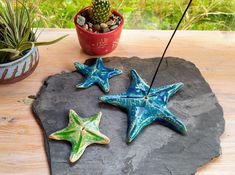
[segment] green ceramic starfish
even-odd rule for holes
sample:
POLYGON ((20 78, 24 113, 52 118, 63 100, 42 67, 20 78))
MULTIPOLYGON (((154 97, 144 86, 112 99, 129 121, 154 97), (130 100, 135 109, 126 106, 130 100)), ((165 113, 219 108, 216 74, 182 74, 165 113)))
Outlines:
POLYGON ((74 63, 75 67, 77 70, 77 71, 86 76, 86 78, 84 82, 76 86, 78 88, 88 88, 97 83, 104 92, 109 92, 110 88, 109 81, 109 79, 115 76, 122 74, 122 70, 118 69, 105 67, 103 63, 101 56, 100 58, 97 58, 96 62, 94 65, 90 66, 85 65, 78 62, 74 63))
POLYGON ((101 133, 100 133, 99 129, 99 125, 101 118, 102 114, 101 112, 88 118, 81 118, 75 111, 71 110, 70 109, 69 118, 69 123, 67 127, 50 135, 49 138, 57 140, 63 140, 68 141, 72 144, 72 148, 70 158, 70 162, 75 162, 81 157, 87 146, 88 146, 95 143, 100 144, 107 144, 110 142, 109 138, 101 133))

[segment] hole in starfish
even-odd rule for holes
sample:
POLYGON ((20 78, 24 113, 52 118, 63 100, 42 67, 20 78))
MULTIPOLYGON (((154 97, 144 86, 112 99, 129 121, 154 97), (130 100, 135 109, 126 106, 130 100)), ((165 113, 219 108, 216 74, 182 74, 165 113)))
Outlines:
POLYGON ((145 95, 144 100, 148 100, 149 98, 150 97, 146 96, 145 95))

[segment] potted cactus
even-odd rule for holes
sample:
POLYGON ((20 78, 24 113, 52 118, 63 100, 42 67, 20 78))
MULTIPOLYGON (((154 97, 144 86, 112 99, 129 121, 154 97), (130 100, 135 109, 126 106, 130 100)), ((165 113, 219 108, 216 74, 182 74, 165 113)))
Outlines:
POLYGON ((38 51, 37 46, 47 45, 55 43, 64 38, 65 36, 59 38, 53 41, 47 42, 37 42, 37 29, 33 29, 33 23, 34 17, 33 13, 28 10, 25 5, 25 1, 9 0, 0 0, 0 84, 4 84, 9 83, 16 82, 25 78, 33 72, 37 66, 39 59, 39 55, 38 51))
POLYGON ((99 56, 107 54, 113 51, 117 47, 124 23, 124 19, 122 15, 116 11, 112 9, 109 0, 92 0, 92 5, 83 9, 75 16, 74 20, 80 45, 85 52, 90 55, 99 55, 99 56))

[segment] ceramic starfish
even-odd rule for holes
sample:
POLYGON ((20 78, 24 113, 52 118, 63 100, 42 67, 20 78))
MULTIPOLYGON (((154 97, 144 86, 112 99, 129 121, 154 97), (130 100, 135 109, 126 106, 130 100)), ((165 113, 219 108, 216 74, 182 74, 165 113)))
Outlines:
POLYGON ((109 92, 110 88, 109 81, 109 79, 115 76, 122 74, 122 71, 118 69, 110 68, 105 67, 103 63, 102 58, 101 57, 97 59, 95 64, 92 66, 90 66, 90 67, 84 64, 79 63, 79 62, 74 63, 75 66, 78 72, 79 72, 86 76, 86 78, 84 82, 76 86, 78 88, 88 88, 97 83, 104 92, 109 92))
POLYGON ((100 133, 99 129, 99 125, 101 118, 102 114, 101 112, 95 115, 88 118, 81 118, 75 111, 71 110, 70 109, 69 118, 69 123, 67 127, 50 135, 49 138, 57 140, 63 140, 68 141, 72 144, 72 148, 70 158, 70 162, 75 162, 81 157, 87 146, 88 146, 95 143, 100 144, 107 144, 110 142, 109 138, 101 133, 100 133))
POLYGON ((101 101, 114 105, 127 109, 128 115, 128 123, 127 142, 133 141, 139 134, 142 129, 148 125, 154 122, 160 122, 165 125, 170 127, 181 134, 185 134, 187 131, 186 126, 174 115, 167 109, 167 105, 169 98, 179 90, 183 85, 183 83, 178 83, 158 88, 152 88, 148 96, 147 94, 149 89, 149 85, 144 82, 135 70, 131 71, 132 80, 131 84, 129 88, 126 93, 123 93, 115 95, 109 95, 100 97, 101 101))

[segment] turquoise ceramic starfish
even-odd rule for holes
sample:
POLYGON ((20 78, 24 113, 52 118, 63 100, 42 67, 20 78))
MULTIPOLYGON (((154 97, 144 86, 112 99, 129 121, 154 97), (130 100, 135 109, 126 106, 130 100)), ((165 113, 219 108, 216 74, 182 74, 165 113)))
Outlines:
POLYGON ((109 138, 102 134, 99 130, 99 125, 102 114, 100 111, 100 113, 95 115, 88 118, 81 118, 75 111, 71 110, 70 109, 69 119, 69 123, 67 127, 50 135, 49 138, 57 140, 63 140, 68 141, 72 144, 72 148, 70 158, 70 162, 74 162, 78 160, 82 155, 86 148, 88 146, 95 143, 100 144, 107 144, 110 142, 109 138))
POLYGON ((86 76, 86 78, 84 82, 78 85, 77 84, 77 88, 88 88, 95 84, 98 84, 103 91, 108 92, 110 91, 109 79, 115 76, 122 74, 122 71, 118 69, 110 68, 105 67, 103 63, 102 58, 98 58, 93 66, 90 66, 90 67, 84 64, 82 64, 78 62, 74 63, 75 66, 78 72, 79 72, 86 76))
POLYGON ((132 80, 131 84, 129 88, 126 93, 123 93, 115 95, 109 95, 100 97, 100 100, 107 103, 125 108, 128 112, 128 122, 129 126, 128 127, 127 142, 133 141, 139 134, 142 129, 148 125, 154 122, 160 122, 165 125, 170 127, 176 131, 183 134, 187 132, 186 126, 175 116, 167 109, 167 105, 169 98, 179 90, 183 85, 183 83, 178 83, 158 88, 152 88, 148 96, 147 93, 149 89, 149 85, 144 82, 135 70, 131 71, 132 80))

